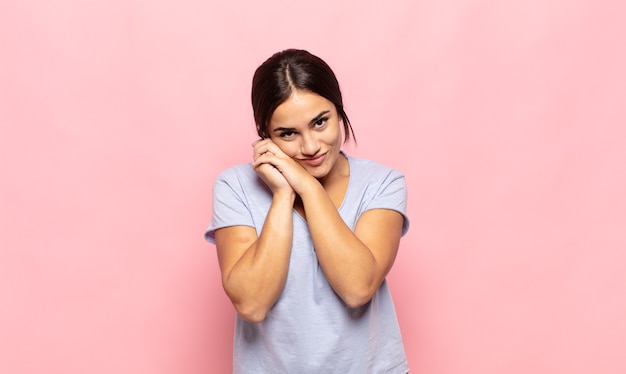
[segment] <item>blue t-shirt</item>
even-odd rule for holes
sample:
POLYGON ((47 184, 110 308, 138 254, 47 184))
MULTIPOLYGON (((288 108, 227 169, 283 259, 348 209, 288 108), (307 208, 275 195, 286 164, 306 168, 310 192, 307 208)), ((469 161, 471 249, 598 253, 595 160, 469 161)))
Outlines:
MULTIPOLYGON (((248 322, 237 316, 234 342, 233 373, 299 373, 303 374, 332 373, 408 373, 408 366, 393 302, 385 280, 370 302, 359 308, 349 308, 331 288, 318 262, 306 222, 294 209, 293 226, 293 243, 287 280, 282 293, 261 324, 248 322)), ((226 170, 219 175, 213 189, 213 216, 204 238, 215 244, 214 233, 219 228, 241 225, 254 227, 260 233, 272 201, 272 193, 249 164, 240 164, 226 170)), ((404 176, 395 170, 368 160, 346 156, 349 162, 350 178, 343 202, 338 210, 345 223, 353 230, 360 215, 367 210, 380 208, 395 210, 404 215, 403 236, 408 229, 409 223, 406 213, 407 192, 404 176)))

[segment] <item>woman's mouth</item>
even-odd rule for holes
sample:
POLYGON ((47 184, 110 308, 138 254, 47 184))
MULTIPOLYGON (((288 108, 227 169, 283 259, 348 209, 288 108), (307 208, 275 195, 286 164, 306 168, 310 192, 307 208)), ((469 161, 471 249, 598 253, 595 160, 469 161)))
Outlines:
POLYGON ((314 167, 318 166, 322 164, 326 156, 326 153, 325 153, 318 156, 311 158, 301 159, 300 161, 309 166, 314 167))

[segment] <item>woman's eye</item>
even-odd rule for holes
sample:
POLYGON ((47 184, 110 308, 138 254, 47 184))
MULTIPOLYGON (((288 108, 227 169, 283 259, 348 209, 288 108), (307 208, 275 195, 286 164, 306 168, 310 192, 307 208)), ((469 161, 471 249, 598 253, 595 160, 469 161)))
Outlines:
POLYGON ((281 138, 289 138, 294 136, 295 134, 295 132, 291 131, 284 131, 286 132, 282 132, 280 135, 281 138))
POLYGON ((318 119, 314 124, 315 127, 321 127, 325 125, 328 120, 327 116, 322 118, 318 119))

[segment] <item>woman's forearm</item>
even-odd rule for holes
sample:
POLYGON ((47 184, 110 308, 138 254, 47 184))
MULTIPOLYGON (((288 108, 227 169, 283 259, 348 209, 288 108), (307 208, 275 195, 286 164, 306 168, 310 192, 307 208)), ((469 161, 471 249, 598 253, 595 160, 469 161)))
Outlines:
POLYGON ((252 239, 250 244, 246 243, 247 237, 229 238, 230 243, 234 241, 234 245, 249 245, 241 256, 223 276, 223 283, 226 291, 240 315, 245 319, 255 322, 261 322, 282 291, 287 277, 293 234, 293 196, 275 195, 260 234, 256 240, 252 239))
POLYGON ((379 274, 376 259, 370 250, 352 231, 344 222, 333 203, 322 186, 313 188, 301 195, 311 236, 313 241, 319 262, 329 282, 337 294, 351 307, 357 307, 367 302, 379 286, 382 278, 379 274))

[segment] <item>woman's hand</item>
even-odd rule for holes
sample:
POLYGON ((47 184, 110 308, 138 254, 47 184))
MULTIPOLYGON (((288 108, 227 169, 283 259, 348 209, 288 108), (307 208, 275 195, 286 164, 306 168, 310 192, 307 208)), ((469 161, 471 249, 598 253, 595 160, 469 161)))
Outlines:
POLYGON ((284 183, 288 185, 290 189, 300 195, 308 183, 317 182, 317 180, 312 176, 300 165, 285 153, 270 139, 262 139, 253 143, 254 151, 254 159, 253 166, 256 171, 266 182, 270 187, 274 193, 278 190, 286 187, 284 183))
POLYGON ((274 195, 281 192, 294 193, 293 190, 281 172, 270 162, 269 163, 270 154, 266 147, 262 147, 263 140, 258 140, 252 144, 253 148, 253 163, 252 165, 255 171, 268 186, 274 195))

